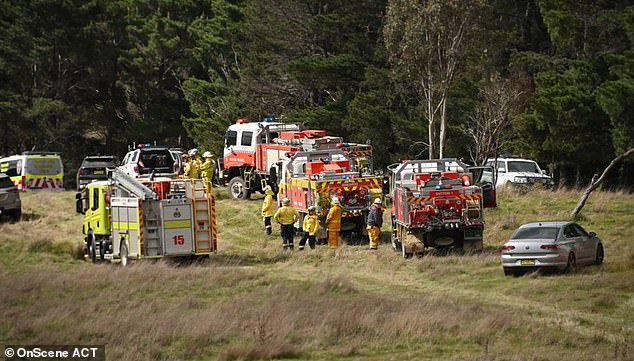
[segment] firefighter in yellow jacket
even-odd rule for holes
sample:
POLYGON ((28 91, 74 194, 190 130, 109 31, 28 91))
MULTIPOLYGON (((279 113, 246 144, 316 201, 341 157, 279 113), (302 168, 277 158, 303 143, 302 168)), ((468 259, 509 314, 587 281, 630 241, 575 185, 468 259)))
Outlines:
POLYGON ((328 242, 329 248, 334 249, 338 247, 340 231, 341 229, 341 220, 343 211, 339 200, 337 197, 333 197, 331 203, 331 207, 326 219, 326 225, 328 236, 328 242))
POLYGON ((319 222, 318 218, 316 214, 316 210, 315 206, 310 206, 308 209, 308 215, 304 218, 302 227, 303 231, 303 236, 299 244, 299 250, 303 250, 305 246, 307 239, 310 248, 315 250, 316 237, 316 233, 319 227, 319 222))
POLYGON ((188 153, 190 157, 189 174, 189 178, 194 179, 199 179, 200 177, 200 167, 202 163, 200 159, 200 154, 199 156, 198 151, 195 147, 188 152, 188 153))
POLYGON ((271 219, 273 215, 273 203, 274 201, 273 196, 274 194, 270 186, 265 186, 265 197, 262 206, 262 215, 267 235, 271 235, 272 231, 272 226, 271 219))
POLYGON ((213 174, 214 176, 215 166, 213 160, 213 156, 210 151, 206 151, 203 155, 204 159, 205 159, 204 163, 200 166, 201 176, 207 192, 209 194, 211 193, 213 174))
POLYGON ((290 206, 290 201, 287 197, 282 200, 282 207, 277 210, 273 217, 275 221, 281 225, 281 233, 283 244, 284 250, 293 250, 294 246, 293 242, 294 234, 294 223, 299 219, 299 214, 297 210, 290 206))

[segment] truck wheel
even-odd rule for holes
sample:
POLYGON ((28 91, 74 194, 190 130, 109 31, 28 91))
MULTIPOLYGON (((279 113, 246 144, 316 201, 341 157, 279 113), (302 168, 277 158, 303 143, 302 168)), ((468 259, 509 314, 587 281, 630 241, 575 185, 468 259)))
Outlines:
POLYGON ((94 234, 90 233, 89 233, 87 237, 88 248, 89 256, 93 264, 97 262, 96 251, 96 247, 94 234))
POLYGON ((125 267, 128 265, 129 259, 128 255, 129 255, 127 244, 126 245, 125 240, 122 240, 121 246, 120 249, 120 254, 121 264, 124 268, 125 267))
POLYGON ((235 177, 230 180, 229 185, 229 190, 230 196, 234 199, 238 200, 242 200, 249 199, 250 195, 250 190, 245 188, 244 179, 240 177, 235 177))

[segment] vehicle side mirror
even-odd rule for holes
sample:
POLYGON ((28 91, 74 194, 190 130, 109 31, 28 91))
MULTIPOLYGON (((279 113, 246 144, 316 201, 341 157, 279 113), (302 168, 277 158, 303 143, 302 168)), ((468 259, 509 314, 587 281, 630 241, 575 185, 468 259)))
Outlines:
POLYGON ((593 238, 596 237, 596 233, 594 232, 589 232, 589 237, 593 238))
POLYGON ((84 209, 83 211, 82 193, 76 193, 76 197, 75 195, 76 201, 76 212, 81 214, 85 214, 84 209))

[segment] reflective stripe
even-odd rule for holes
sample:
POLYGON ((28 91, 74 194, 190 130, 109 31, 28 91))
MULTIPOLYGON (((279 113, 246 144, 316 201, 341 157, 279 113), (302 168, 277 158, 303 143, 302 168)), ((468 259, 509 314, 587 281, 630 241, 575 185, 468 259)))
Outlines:
POLYGON ((187 219, 183 220, 166 220, 164 223, 164 228, 166 229, 183 228, 187 228, 191 227, 192 224, 191 219, 187 219))
POLYGON ((113 229, 118 230, 126 230, 131 229, 138 230, 139 226, 139 222, 113 222, 112 227, 113 229))

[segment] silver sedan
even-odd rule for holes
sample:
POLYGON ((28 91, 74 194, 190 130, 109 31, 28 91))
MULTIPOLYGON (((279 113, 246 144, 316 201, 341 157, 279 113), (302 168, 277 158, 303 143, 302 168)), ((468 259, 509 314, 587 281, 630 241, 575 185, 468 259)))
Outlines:
POLYGON ((514 275, 522 271, 545 268, 550 268, 572 273, 577 265, 588 264, 602 264, 604 257, 604 249, 601 241, 594 232, 587 232, 578 224, 565 221, 556 221, 554 222, 537 222, 525 224, 519 227, 507 242, 502 246, 501 259, 505 275, 514 275))

